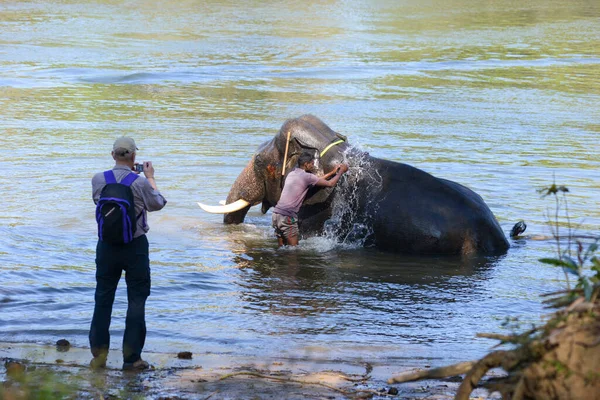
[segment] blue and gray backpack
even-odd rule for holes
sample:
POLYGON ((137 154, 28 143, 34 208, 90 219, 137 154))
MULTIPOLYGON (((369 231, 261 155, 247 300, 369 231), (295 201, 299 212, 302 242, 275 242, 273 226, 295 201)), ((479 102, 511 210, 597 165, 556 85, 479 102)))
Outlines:
POLYGON ((130 186, 139 176, 134 173, 130 173, 118 183, 112 170, 104 171, 106 184, 102 190, 96 208, 96 218, 98 225, 98 236, 101 241, 113 244, 125 244, 130 243, 136 230, 137 220, 135 213, 134 198, 132 190, 130 186))

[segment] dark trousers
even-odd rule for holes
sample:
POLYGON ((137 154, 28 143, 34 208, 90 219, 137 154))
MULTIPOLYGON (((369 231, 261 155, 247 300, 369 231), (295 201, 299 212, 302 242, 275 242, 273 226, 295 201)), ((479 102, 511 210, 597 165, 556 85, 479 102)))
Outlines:
POLYGON ((123 342, 123 358, 125 363, 131 363, 140 359, 146 336, 145 313, 145 302, 150 293, 149 245, 146 236, 142 235, 126 245, 114 245, 100 241, 98 241, 96 253, 96 276, 95 307, 89 335, 90 346, 94 358, 108 352, 110 343, 109 326, 110 328, 112 310, 115 294, 122 272, 124 270, 127 287, 128 305, 123 342))

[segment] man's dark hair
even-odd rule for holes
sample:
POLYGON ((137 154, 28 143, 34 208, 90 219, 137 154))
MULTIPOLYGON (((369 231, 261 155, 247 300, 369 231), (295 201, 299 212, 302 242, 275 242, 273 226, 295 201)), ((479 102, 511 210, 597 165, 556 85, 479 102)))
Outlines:
POLYGON ((313 159, 314 161, 314 156, 312 152, 304 151, 299 157, 297 163, 298 167, 303 167, 304 165, 305 164, 311 162, 313 159))

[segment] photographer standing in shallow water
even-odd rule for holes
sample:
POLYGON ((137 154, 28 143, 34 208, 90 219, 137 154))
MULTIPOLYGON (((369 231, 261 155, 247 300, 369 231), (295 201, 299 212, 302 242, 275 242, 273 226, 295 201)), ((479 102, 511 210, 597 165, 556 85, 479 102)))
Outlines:
POLYGON ((141 370, 149 368, 149 364, 140 358, 146 337, 145 312, 145 302, 150 293, 149 245, 145 234, 149 229, 147 222, 147 212, 161 210, 167 202, 157 189, 152 162, 147 161, 142 164, 135 164, 137 147, 133 139, 126 137, 120 137, 114 142, 112 156, 116 163, 113 169, 95 175, 92 180, 93 202, 97 204, 96 213, 99 238, 96 251, 96 276, 95 307, 89 335, 91 351, 94 357, 89 365, 93 368, 105 368, 110 344, 109 330, 115 293, 123 270, 127 286, 128 305, 123 342, 123 370, 141 370), (145 179, 137 174, 144 172, 145 179))

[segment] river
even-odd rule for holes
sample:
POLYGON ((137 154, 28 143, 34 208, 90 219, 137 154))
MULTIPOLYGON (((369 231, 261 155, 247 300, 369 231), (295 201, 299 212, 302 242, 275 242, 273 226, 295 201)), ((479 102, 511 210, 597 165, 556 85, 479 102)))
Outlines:
MULTIPOLYGON (((537 262, 556 251, 552 241, 517 240, 505 256, 470 260, 400 256, 326 238, 306 239, 297 250, 277 250, 268 216, 253 208, 242 226, 224 226, 221 216, 204 213, 195 202, 215 204, 226 197, 230 186, 261 143, 274 137, 285 120, 310 112, 373 156, 406 163, 472 188, 484 198, 506 232, 520 219, 528 221, 528 234, 548 234, 555 206, 551 198, 542 198, 536 190, 555 182, 569 187, 569 215, 579 234, 597 234, 600 223, 600 4, 597 0, 403 1, 190 1, 167 2, 102 0, 10 1, 0 3, 0 334, 0 342, 53 344, 60 337, 85 348, 93 306, 96 231, 90 181, 93 174, 112 167, 111 145, 119 135, 134 136, 139 148, 138 159, 154 161, 158 186, 169 202, 164 210, 150 215, 152 290, 147 306, 147 351, 161 353, 181 351, 263 357, 314 358, 399 365, 441 365, 483 356, 496 342, 474 337, 477 332, 506 333, 539 322, 546 312, 539 294, 566 288, 561 270, 537 262)), ((126 305, 125 281, 121 281, 113 313, 111 349, 120 351, 126 305)))

